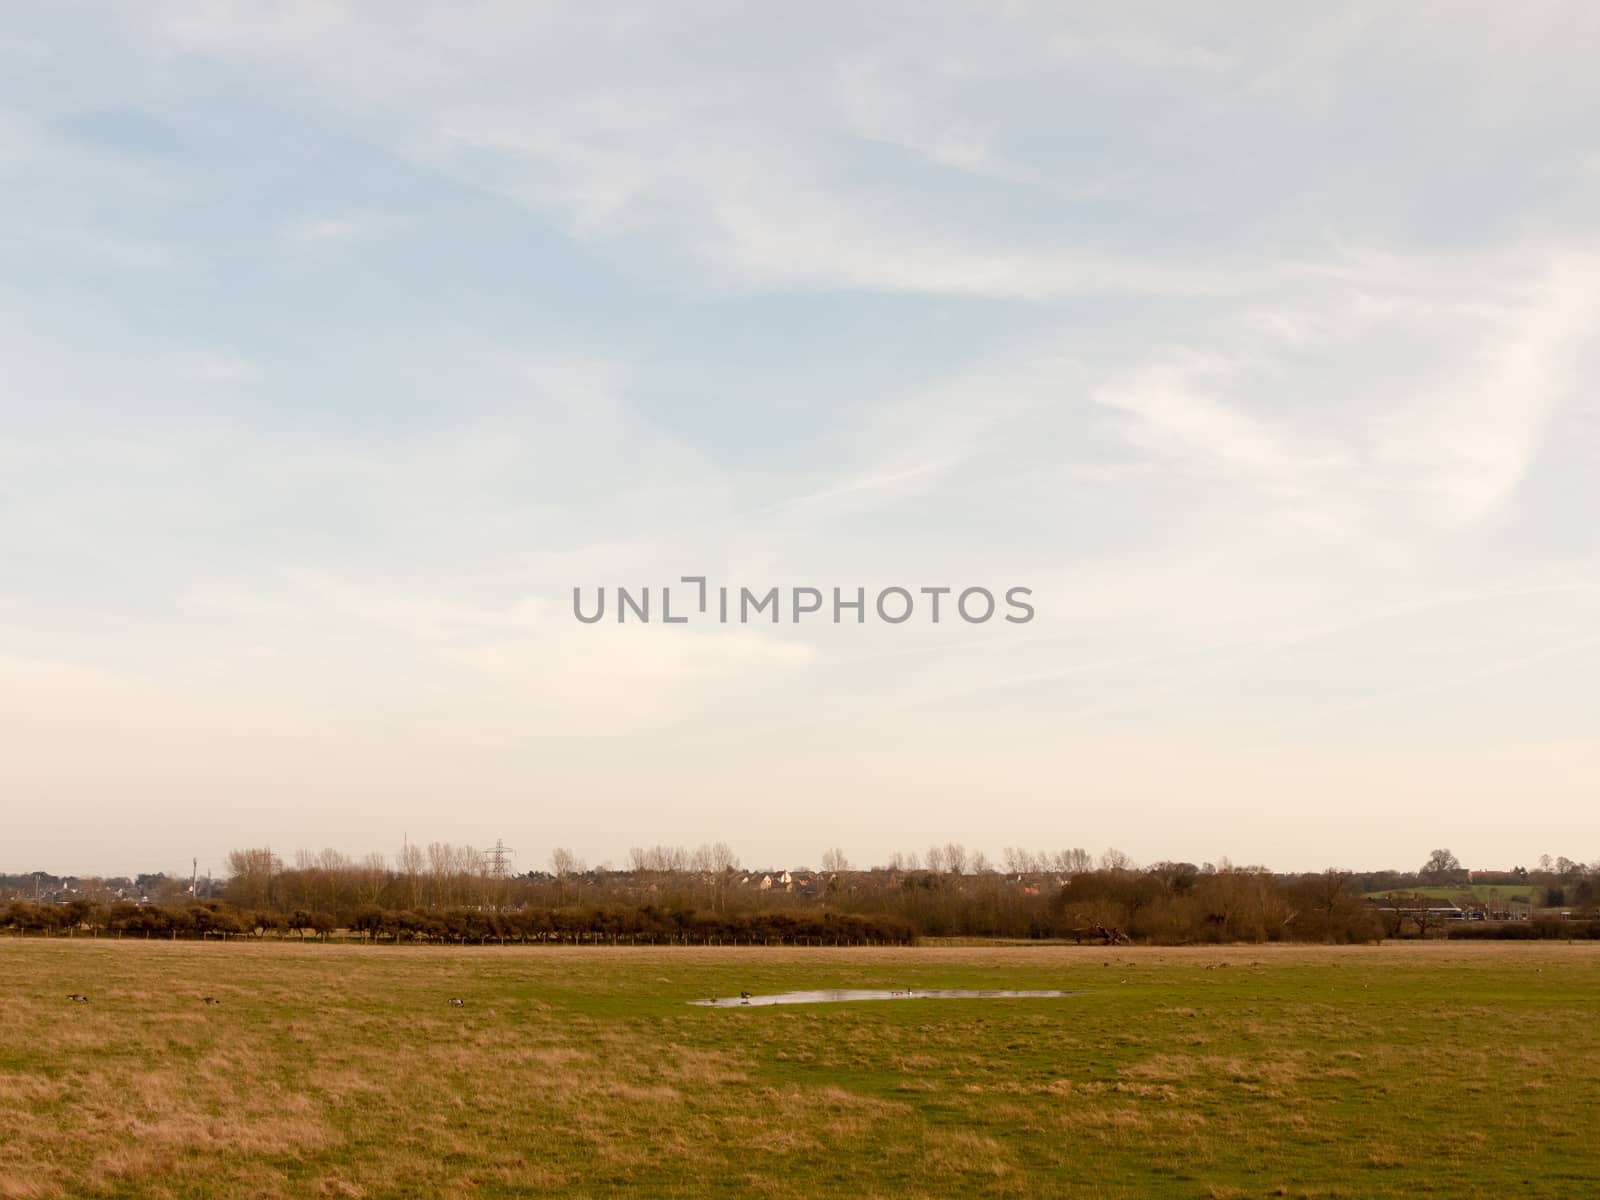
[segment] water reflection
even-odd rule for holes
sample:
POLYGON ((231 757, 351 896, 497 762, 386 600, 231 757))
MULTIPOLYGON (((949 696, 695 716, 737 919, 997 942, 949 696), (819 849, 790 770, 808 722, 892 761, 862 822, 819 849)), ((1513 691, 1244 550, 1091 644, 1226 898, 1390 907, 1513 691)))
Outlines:
POLYGON ((761 995, 744 994, 740 996, 691 1000, 690 1004, 707 1007, 737 1007, 889 1000, 1053 998, 1081 994, 1075 991, 1057 990, 935 989, 821 989, 761 995))

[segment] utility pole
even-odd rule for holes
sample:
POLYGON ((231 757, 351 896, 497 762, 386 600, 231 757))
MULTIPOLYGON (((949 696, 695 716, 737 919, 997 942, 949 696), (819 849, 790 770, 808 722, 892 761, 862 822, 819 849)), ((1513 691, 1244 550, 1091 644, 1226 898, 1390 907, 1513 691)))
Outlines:
POLYGON ((487 874, 496 881, 494 889, 493 904, 496 909, 504 908, 506 901, 506 882, 509 872, 511 860, 515 854, 514 849, 505 845, 502 839, 497 839, 495 845, 484 853, 484 866, 487 874))
POLYGON ((488 873, 495 878, 505 878, 508 874, 511 861, 515 854, 515 850, 505 845, 502 839, 497 839, 496 844, 484 853, 485 866, 488 873))

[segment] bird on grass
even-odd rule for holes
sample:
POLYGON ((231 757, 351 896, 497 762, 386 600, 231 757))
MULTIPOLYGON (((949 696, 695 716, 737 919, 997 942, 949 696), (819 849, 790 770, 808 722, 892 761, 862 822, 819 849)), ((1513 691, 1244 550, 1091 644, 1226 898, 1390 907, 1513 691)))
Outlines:
POLYGON ((217 998, 212 996, 206 996, 202 998, 202 1003, 208 1006, 220 1005, 221 1001, 217 998))
POLYGON ((464 1006, 464 999, 457 997, 451 997, 448 1003, 452 1006, 464 1006))
POLYGON ((66 998, 71 1002, 87 1002, 88 998, 87 995, 76 993, 72 993, 66 998))

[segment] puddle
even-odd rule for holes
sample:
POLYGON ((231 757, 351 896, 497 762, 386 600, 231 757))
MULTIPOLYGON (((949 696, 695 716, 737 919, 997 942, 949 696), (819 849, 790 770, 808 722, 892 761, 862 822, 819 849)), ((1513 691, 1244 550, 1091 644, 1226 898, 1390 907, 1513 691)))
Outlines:
POLYGON ((1084 994, 1077 991, 1053 990, 933 989, 888 990, 884 989, 824 989, 739 997, 729 997, 691 1000, 689 1004, 706 1007, 742 1007, 889 1000, 946 999, 998 999, 1053 998, 1084 994))

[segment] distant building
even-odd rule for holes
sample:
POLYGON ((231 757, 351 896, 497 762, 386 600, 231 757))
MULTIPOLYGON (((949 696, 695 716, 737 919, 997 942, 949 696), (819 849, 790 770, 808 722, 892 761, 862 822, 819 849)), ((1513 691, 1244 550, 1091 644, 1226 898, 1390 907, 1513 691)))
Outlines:
POLYGON ((1402 916, 1421 916, 1434 919, 1460 920, 1465 918, 1465 911, 1453 901, 1425 897, 1400 895, 1371 898, 1371 903, 1380 912, 1397 913, 1402 916))

